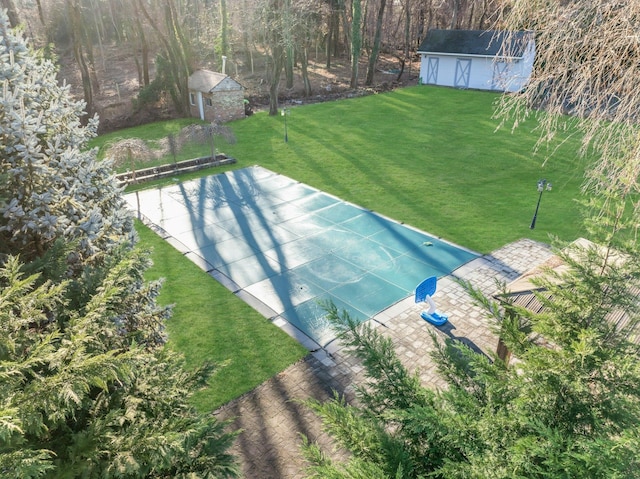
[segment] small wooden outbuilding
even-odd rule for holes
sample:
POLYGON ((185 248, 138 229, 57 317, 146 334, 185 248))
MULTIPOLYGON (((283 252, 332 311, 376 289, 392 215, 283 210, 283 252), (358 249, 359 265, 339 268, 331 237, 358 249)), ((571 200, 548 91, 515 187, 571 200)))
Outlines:
POLYGON ((460 88, 515 92, 521 90, 526 84, 532 72, 535 53, 535 40, 532 32, 508 32, 477 30, 445 30, 431 29, 417 51, 421 55, 420 80, 422 84, 439 85, 460 88))
POLYGON ((245 117, 244 96, 244 89, 241 84, 227 75, 202 69, 195 71, 188 79, 190 110, 191 116, 198 117, 203 120, 210 121, 225 122, 245 117))

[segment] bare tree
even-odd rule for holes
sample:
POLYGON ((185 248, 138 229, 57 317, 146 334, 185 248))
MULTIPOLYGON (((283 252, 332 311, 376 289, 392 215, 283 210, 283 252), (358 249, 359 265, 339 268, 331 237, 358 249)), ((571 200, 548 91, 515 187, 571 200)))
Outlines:
POLYGON ((377 16, 373 45, 370 53, 367 72, 366 76, 365 85, 372 85, 376 66, 379 54, 385 8, 386 8, 386 0, 380 0, 377 16))
POLYGON ((87 115, 83 118, 85 119, 94 115, 94 103, 93 99, 94 91, 94 84, 91 71, 92 66, 87 60, 85 51, 86 45, 85 39, 87 38, 84 31, 81 9, 78 0, 66 0, 67 13, 70 21, 73 49, 75 59, 80 69, 87 115))
POLYGON ((138 0, 137 6, 156 33, 164 49, 163 53, 164 59, 162 71, 167 78, 163 81, 164 87, 168 89, 177 111, 184 114, 188 111, 188 98, 187 79, 193 70, 192 63, 192 56, 190 44, 182 32, 182 23, 174 0, 164 0, 163 5, 165 29, 161 28, 160 24, 151 15, 148 8, 142 0, 138 0))
POLYGON ((229 47, 229 31, 228 18, 227 5, 226 0, 220 0, 220 20, 221 24, 220 29, 220 52, 222 56, 228 56, 230 48, 229 47))
POLYGON ((293 36, 294 20, 294 16, 292 10, 291 0, 283 0, 283 7, 280 13, 282 17, 281 27, 284 52, 284 59, 285 85, 286 89, 292 89, 294 85, 294 75, 293 73, 295 61, 295 49, 293 36))
POLYGON ((351 72, 350 87, 354 89, 358 87, 358 69, 362 43, 361 27, 362 17, 362 0, 352 0, 352 20, 351 43, 351 72))
POLYGON ((327 13, 326 5, 322 4, 318 5, 314 0, 293 0, 292 5, 292 38, 297 60, 299 61, 300 69, 303 85, 303 96, 308 97, 312 95, 312 89, 308 71, 308 50, 312 47, 313 41, 319 36, 321 22, 323 15, 327 13))
POLYGON ((340 28, 340 15, 344 10, 344 0, 327 0, 329 7, 329 14, 327 18, 327 24, 328 28, 325 41, 326 65, 327 70, 331 68, 331 57, 337 55, 339 42, 340 28))
POLYGON ((147 86, 150 84, 149 65, 149 45, 145 34, 145 30, 142 23, 137 3, 134 3, 135 14, 134 17, 134 38, 137 38, 140 44, 141 59, 139 61, 137 54, 135 57, 136 64, 138 68, 139 85, 147 86))
POLYGON ((269 87, 269 115, 276 115, 278 112, 278 97, 281 73, 284 67, 284 46, 285 42, 283 34, 282 19, 281 12, 284 6, 281 0, 261 0, 258 4, 255 18, 257 29, 259 28, 269 55, 269 67, 267 72, 269 87))

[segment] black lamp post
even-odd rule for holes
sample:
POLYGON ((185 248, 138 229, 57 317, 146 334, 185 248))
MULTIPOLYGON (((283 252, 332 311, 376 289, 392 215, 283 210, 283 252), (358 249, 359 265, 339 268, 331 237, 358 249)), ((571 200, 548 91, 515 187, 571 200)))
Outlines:
POLYGON ((539 208, 543 192, 546 190, 550 191, 552 188, 552 184, 545 179, 540 179, 537 184, 537 191, 539 192, 539 196, 536 207, 534 215, 531 222, 530 229, 534 229, 536 222, 539 208))
POLYGON ((289 110, 285 108, 281 109, 281 114, 284 118, 284 140, 286 144, 288 141, 287 121, 287 117, 289 114, 289 110))

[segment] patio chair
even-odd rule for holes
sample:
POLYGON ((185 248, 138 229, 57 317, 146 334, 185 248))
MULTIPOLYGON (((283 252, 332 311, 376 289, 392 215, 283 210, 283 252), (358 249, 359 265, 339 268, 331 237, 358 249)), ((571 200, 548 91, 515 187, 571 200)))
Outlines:
POLYGON ((436 291, 437 281, 436 275, 423 280, 416 288, 415 293, 415 303, 428 303, 429 308, 421 312, 420 316, 426 321, 436 326, 440 326, 446 323, 449 317, 438 312, 437 312, 435 303, 432 298, 436 291))

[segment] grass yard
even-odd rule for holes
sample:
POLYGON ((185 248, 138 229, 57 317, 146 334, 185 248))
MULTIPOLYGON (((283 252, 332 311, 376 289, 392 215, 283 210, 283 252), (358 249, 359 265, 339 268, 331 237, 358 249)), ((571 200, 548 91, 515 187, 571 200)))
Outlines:
MULTIPOLYGON (((170 134, 176 136, 184 127, 196 123, 205 123, 193 118, 182 118, 165 121, 146 124, 121 131, 116 131, 101 135, 91 140, 88 146, 91 148, 99 148, 98 159, 104 158, 106 152, 109 147, 121 140, 131 138, 136 138, 144 141, 150 149, 159 149, 159 141, 167 138, 170 134)), ((180 161, 194 158, 200 156, 203 150, 203 145, 199 144, 193 144, 185 147, 176 155, 175 161, 180 161)), ((136 169, 160 165, 174 161, 174 157, 168 157, 144 161, 134 161, 136 169)), ((115 171, 120 172, 125 171, 131 168, 130 164, 115 165, 115 171)), ((207 147, 204 147, 204 154, 210 154, 207 147)))
MULTIPOLYGON (((228 124, 237 136, 237 144, 227 146, 222 139, 217 140, 218 149, 237 159, 234 169, 257 164, 476 251, 486 253, 525 236, 548 243, 551 235, 570 241, 583 234, 576 202, 585 167, 575 156, 578 140, 559 138, 554 155, 545 163, 547 152, 533 153, 537 137, 534 120, 519 127, 514 133, 507 129, 496 130, 498 121, 491 119, 496 93, 418 86, 383 94, 291 108, 287 121, 289 142, 284 143, 284 121, 281 116, 271 117, 262 111, 247 119, 228 124), (543 177, 553 183, 553 191, 544 193, 535 231, 529 228, 538 197, 536 182, 543 177)), ((183 352, 194 365, 206 360, 228 364, 212 379, 210 388, 196 396, 197 407, 207 411, 252 388, 303 356, 303 349, 145 227, 139 227, 142 243, 153 248, 154 266, 148 275, 167 278, 160 301, 177 305, 169 324, 170 346, 183 352)), ((139 137, 154 142, 194 120, 160 123, 118 132, 110 137, 139 137)), ((206 145, 194 146, 188 153, 194 157, 208 154, 206 145)), ((187 178, 226 171, 213 168, 196 173, 187 178)), ((91 146, 102 146, 108 141, 101 136, 91 146)))

